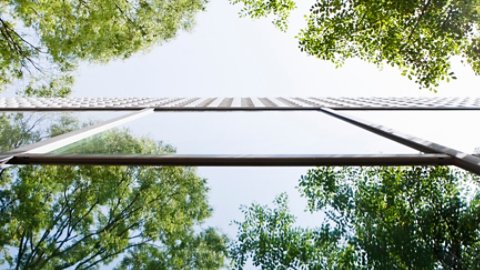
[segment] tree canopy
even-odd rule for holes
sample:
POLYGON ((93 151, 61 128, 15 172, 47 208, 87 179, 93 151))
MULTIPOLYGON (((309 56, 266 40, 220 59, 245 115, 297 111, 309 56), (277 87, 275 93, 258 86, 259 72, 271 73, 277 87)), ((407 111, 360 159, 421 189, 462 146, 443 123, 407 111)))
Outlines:
MULTIPOLYGON (((403 1, 379 0, 316 0, 307 15, 307 25, 297 36, 300 50, 324 60, 329 60, 339 66, 343 64, 346 59, 357 58, 379 65, 386 64, 400 68, 402 74, 413 80, 422 88, 434 90, 442 80, 456 79, 455 75, 451 70, 451 61, 454 56, 458 56, 469 64, 477 75, 480 73, 480 0, 407 0, 403 1)), ((242 12, 254 18, 276 15, 274 22, 283 28, 287 23, 288 13, 295 7, 294 0, 231 0, 231 2, 243 4, 242 12)))
MULTIPOLYGON (((219 269, 224 263, 226 238, 213 229, 199 227, 210 214, 212 209, 208 206, 206 180, 197 176, 193 168, 170 167, 106 166, 36 166, 3 167, 0 177, 0 264, 2 268, 29 269, 60 269, 73 268, 78 269, 95 268, 119 258, 117 268, 128 269, 219 269)), ((97 153, 109 154, 120 150, 125 153, 148 154, 171 153, 173 148, 145 138, 136 138, 124 130, 112 130, 83 145, 84 149, 95 149, 97 153)), ((78 128, 78 122, 68 118, 44 128, 32 133, 19 130, 32 125, 19 114, 11 118, 15 122, 3 120, 11 126, 0 130, 0 137, 4 144, 6 135, 19 134, 26 142, 34 141, 46 131, 55 134, 78 128)))
POLYGON ((255 204, 245 209, 245 219, 238 223, 237 241, 232 244, 230 252, 237 268, 241 269, 250 258, 255 265, 265 269, 478 269, 480 262, 480 193, 478 179, 466 173, 444 167, 417 167, 405 168, 381 167, 383 168, 320 168, 311 170, 299 180, 299 190, 308 202, 308 209, 313 212, 320 212, 324 217, 321 226, 316 228, 303 228, 295 226, 295 219, 288 209, 285 194, 277 198, 273 209, 255 204))
POLYGON ((126 0, 105 0, 35 1, 14 0, 0 2, 0 91, 7 84, 20 79, 28 80, 24 94, 50 96, 67 94, 73 81, 72 72, 80 60, 99 62, 104 62, 114 59, 127 57, 150 46, 173 38, 179 30, 188 29, 193 25, 195 14, 205 8, 206 0, 177 0, 173 1, 153 0, 130 1, 126 0))

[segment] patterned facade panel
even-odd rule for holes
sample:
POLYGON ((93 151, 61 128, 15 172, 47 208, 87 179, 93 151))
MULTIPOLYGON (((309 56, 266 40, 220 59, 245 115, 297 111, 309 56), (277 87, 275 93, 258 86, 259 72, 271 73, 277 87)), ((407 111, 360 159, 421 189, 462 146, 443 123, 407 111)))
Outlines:
POLYGON ((160 110, 206 110, 213 109, 230 110, 243 109, 247 110, 278 109, 292 109, 309 110, 317 108, 325 108, 351 110, 355 109, 376 110, 404 110, 427 109, 465 109, 480 110, 480 98, 470 97, 237 97, 215 97, 205 98, 195 97, 185 98, 179 97, 161 98, 135 97, 113 98, 94 97, 44 98, 0 97, 0 110, 127 110, 149 108, 154 108, 160 110))

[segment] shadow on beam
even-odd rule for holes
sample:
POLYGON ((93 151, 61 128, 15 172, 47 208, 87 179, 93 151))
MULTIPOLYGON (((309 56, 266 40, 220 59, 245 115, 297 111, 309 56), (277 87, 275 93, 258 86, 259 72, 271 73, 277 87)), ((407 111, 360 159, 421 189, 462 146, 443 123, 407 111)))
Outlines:
POLYGON ((452 165, 452 159, 449 155, 441 154, 384 154, 362 155, 248 155, 59 155, 37 154, 21 154, 13 157, 5 163, 10 164, 40 164, 63 165, 124 165, 171 166, 227 166, 236 167, 247 166, 251 167, 274 166, 385 166, 408 165, 452 165))

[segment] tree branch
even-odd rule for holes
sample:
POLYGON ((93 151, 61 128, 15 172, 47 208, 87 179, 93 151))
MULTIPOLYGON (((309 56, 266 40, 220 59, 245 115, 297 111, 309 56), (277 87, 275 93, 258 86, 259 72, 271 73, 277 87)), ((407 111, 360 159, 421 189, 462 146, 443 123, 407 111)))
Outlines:
POLYGON ((20 62, 23 68, 30 72, 30 69, 24 64, 24 60, 28 61, 37 71, 42 72, 42 69, 35 62, 31 57, 31 51, 27 50, 18 43, 18 40, 25 44, 33 51, 43 53, 40 49, 29 42, 22 37, 12 28, 10 26, 7 22, 0 18, 0 25, 1 23, 0 32, 3 37, 4 37, 6 42, 9 47, 11 52, 20 55, 20 62))
POLYGON ((17 270, 20 269, 21 261, 22 258, 25 251, 24 250, 24 246, 23 248, 25 236, 25 231, 23 231, 21 235, 21 236, 19 244, 19 250, 17 256, 17 260, 15 269, 17 270))

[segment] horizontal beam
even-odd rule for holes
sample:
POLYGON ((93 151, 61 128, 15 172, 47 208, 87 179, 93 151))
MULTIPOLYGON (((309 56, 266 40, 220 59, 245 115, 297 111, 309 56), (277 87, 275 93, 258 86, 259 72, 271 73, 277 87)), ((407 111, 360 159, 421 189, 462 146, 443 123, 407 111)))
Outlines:
MULTIPOLYGON (((217 112, 240 111, 317 111, 324 107, 282 107, 277 107, 148 107, 159 112, 217 112)), ((69 107, 16 107, 14 108, 0 108, 0 112, 46 112, 93 111, 135 111, 147 109, 147 107, 69 107)), ((338 111, 480 111, 480 107, 367 107, 337 107, 333 106, 328 108, 338 111)))
POLYGON ((78 155, 19 154, 13 157, 6 164, 41 164, 64 165, 141 165, 164 166, 248 166, 256 167, 267 166, 378 166, 423 165, 452 165, 452 160, 450 156, 442 154, 378 154, 356 155, 351 154, 337 155, 178 155, 78 155))

